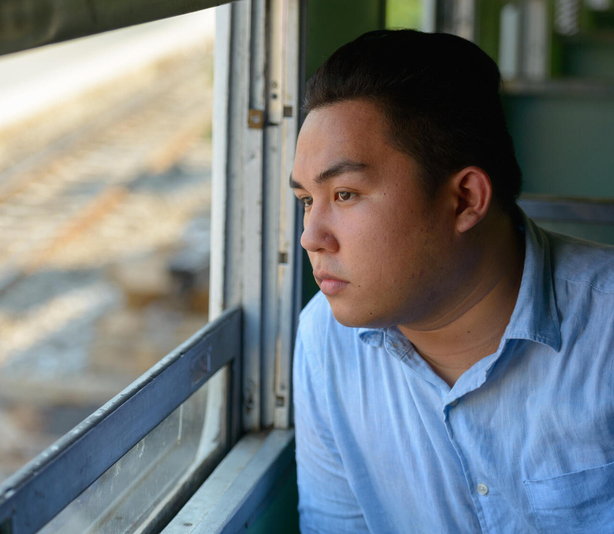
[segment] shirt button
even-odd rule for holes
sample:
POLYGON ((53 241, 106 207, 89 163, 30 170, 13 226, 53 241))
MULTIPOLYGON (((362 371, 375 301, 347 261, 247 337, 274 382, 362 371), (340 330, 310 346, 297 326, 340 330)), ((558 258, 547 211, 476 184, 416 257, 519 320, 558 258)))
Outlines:
POLYGON ((477 491, 480 495, 485 496, 488 494, 489 490, 487 486, 485 484, 479 483, 477 486, 477 491))
POLYGON ((457 399, 455 399, 449 403, 450 407, 454 407, 458 404, 459 400, 457 399))

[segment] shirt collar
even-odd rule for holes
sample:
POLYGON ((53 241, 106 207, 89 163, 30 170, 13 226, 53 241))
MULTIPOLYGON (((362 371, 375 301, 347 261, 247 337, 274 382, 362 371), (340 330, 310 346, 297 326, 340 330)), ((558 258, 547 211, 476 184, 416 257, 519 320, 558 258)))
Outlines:
MULTIPOLYGON (((556 351, 560 349, 561 342, 560 325, 557 312, 553 286, 551 260, 549 243, 544 232, 520 210, 522 219, 521 225, 525 235, 525 257, 520 289, 515 307, 501 342, 500 350, 508 339, 524 339, 547 345, 556 351)), ((384 342, 384 332, 388 329, 378 329, 358 328, 358 337, 362 342, 380 348, 384 342)))
POLYGON ((553 272, 550 247, 546 234, 521 211, 524 226, 525 240, 525 258, 520 290, 515 307, 503 339, 526 339, 547 345, 556 351, 560 349, 561 341, 560 328, 553 285, 553 272))
POLYGON ((358 328, 358 336, 360 340, 369 345, 376 347, 381 347, 383 343, 385 329, 380 329, 358 328))

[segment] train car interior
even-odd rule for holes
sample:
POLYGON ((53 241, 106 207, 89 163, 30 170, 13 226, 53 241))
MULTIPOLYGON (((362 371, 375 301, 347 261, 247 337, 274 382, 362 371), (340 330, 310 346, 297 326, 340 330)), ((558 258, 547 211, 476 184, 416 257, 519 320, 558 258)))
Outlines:
MULTIPOLYGON (((614 246, 614 0, 181 0, 153 3, 142 0, 4 0, 0 5, 0 96, 24 79, 41 94, 66 96, 87 70, 123 95, 111 97, 97 89, 69 98, 60 115, 41 114, 19 119, 16 99, 0 110, 0 266, 0 457, 0 534, 70 533, 299 533, 292 400, 292 354, 299 312, 317 290, 306 255, 299 246, 303 213, 287 183, 302 117, 301 100, 306 81, 334 50, 365 32, 386 27, 452 33, 475 42, 499 64, 503 79, 501 94, 524 181, 519 206, 544 228, 614 246), (96 350, 79 360, 71 347, 89 331, 84 321, 97 298, 106 311, 95 316, 96 350), (95 64, 89 55, 69 74, 61 68, 60 54, 76 63, 78 54, 61 48, 72 43, 115 53, 95 64), (165 39, 174 39, 177 56, 156 55, 156 66, 136 76, 117 76, 163 46, 165 39), (27 428, 57 426, 33 445, 19 441, 27 428), (43 304, 33 304, 37 293, 53 293, 54 314, 43 320, 43 304), (139 252, 144 239, 164 244, 155 258, 139 252), (114 262, 94 264, 96 246, 112 251, 114 262), (201 15, 193 24, 194 39, 188 43, 187 30, 173 21, 201 15), (52 333, 59 320, 69 344, 52 333), (210 23, 210 42, 198 37, 210 23), (24 245, 36 232, 37 246, 24 245), (56 212, 45 211, 52 196, 56 212), (97 150, 88 152, 96 134, 97 150), (4 115, 14 121, 4 129, 4 115)), ((25 81, 10 97, 27 99, 25 81)))

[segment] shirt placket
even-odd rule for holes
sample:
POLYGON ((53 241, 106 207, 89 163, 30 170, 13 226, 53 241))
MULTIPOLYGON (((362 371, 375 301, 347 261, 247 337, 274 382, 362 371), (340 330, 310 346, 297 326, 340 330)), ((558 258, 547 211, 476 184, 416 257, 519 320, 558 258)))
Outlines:
POLYGON ((462 403, 459 398, 451 399, 443 409, 443 421, 450 442, 457 456, 462 469, 469 493, 473 502, 481 529, 483 533, 493 533, 497 532, 494 527, 488 519, 488 509, 495 505, 490 485, 491 481, 485 476, 472 470, 460 443, 455 434, 452 425, 451 418, 458 417, 462 417, 462 403))

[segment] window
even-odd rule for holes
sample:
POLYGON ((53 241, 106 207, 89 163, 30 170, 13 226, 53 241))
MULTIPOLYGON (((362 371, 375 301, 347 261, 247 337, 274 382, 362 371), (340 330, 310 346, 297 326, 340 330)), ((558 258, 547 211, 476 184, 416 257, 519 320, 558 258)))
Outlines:
POLYGON ((3 122, 1 137, 0 264, 5 275, 0 286, 0 396, 2 400, 2 434, 14 437, 3 443, 0 472, 6 478, 127 386, 207 322, 208 272, 211 182, 211 130, 214 22, 213 12, 203 12, 30 51, 0 59, 0 76, 4 81, 0 113, 3 122))

